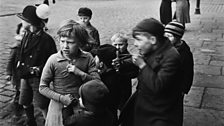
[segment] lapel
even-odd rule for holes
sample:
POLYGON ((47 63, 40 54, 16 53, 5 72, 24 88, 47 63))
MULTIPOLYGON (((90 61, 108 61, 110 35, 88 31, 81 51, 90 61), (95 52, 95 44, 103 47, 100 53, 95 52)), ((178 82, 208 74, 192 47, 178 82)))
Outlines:
POLYGON ((41 31, 37 33, 31 36, 31 37, 27 44, 27 47, 25 47, 24 52, 24 53, 28 52, 34 48, 35 46, 36 48, 36 45, 40 43, 41 35, 42 34, 41 31))

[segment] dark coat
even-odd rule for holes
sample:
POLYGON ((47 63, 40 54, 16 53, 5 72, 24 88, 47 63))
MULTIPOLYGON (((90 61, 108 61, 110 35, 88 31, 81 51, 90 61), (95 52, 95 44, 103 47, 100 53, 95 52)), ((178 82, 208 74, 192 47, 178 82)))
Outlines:
POLYGON ((45 32, 41 30, 38 33, 34 34, 26 32, 22 40, 21 49, 19 59, 19 67, 18 69, 22 78, 27 78, 35 76, 40 77, 42 70, 49 56, 57 52, 56 45, 53 39, 50 35, 45 32), (37 67, 41 70, 38 73, 32 74, 30 68, 35 66, 37 67))
POLYGON ((138 75, 139 68, 134 64, 133 65, 132 58, 132 57, 125 55, 122 56, 122 54, 130 54, 127 50, 122 53, 121 52, 121 57, 118 57, 125 60, 121 60, 121 64, 119 68, 119 74, 121 78, 121 83, 120 88, 121 86, 121 100, 120 102, 119 109, 122 109, 124 105, 128 99, 131 95, 132 91, 132 79, 137 77, 138 75), (129 57, 127 58, 124 57, 129 57))
POLYGON ((11 48, 11 49, 8 61, 6 70, 6 74, 12 76, 12 84, 18 86, 20 85, 20 78, 18 73, 16 69, 18 61, 20 49, 21 48, 20 45, 21 47, 20 43, 16 42, 18 43, 15 43, 11 48))
POLYGON ((150 55, 145 56, 145 61, 147 65, 142 69, 140 71, 138 78, 138 83, 136 100, 134 116, 134 126, 182 126, 183 116, 183 100, 181 92, 181 88, 180 81, 181 83, 180 72, 180 67, 181 63, 180 56, 176 49, 175 49, 167 39, 162 46, 150 55))
POLYGON ((110 111, 106 109, 102 109, 96 112, 89 111, 81 108, 79 109, 74 110, 74 114, 73 115, 63 119, 65 120, 63 121, 65 126, 112 126, 112 115, 110 111))
POLYGON ((171 4, 172 4, 171 0, 162 0, 160 7, 160 21, 165 25, 172 21, 172 8, 171 4))
POLYGON ((182 44, 180 46, 176 46, 177 49, 181 56, 182 63, 181 67, 183 71, 182 72, 183 78, 182 87, 183 93, 188 94, 188 92, 189 92, 193 82, 194 72, 194 64, 193 55, 191 51, 189 46, 187 45, 185 41, 182 40, 182 44))
POLYGON ((117 110, 118 110, 121 97, 121 90, 120 85, 121 87, 121 81, 120 81, 121 79, 118 73, 113 69, 112 69, 108 71, 103 73, 100 75, 102 82, 106 85, 109 90, 109 93, 110 91, 108 98, 109 96, 107 103, 108 103, 108 107, 111 112, 112 112, 113 116, 113 123, 116 124, 117 124, 118 118, 117 110))

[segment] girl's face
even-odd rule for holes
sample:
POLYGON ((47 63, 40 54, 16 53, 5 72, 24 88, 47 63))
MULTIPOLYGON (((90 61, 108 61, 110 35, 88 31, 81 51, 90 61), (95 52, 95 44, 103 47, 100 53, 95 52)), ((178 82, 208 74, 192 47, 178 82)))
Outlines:
POLYGON ((89 24, 90 20, 90 17, 88 16, 79 16, 79 22, 81 25, 85 25, 89 24))
POLYGON ((60 37, 59 42, 60 40, 60 48, 63 53, 63 55, 71 59, 75 57, 73 56, 76 56, 78 53, 80 47, 80 43, 76 38, 75 40, 73 36, 72 38, 70 37, 60 37))

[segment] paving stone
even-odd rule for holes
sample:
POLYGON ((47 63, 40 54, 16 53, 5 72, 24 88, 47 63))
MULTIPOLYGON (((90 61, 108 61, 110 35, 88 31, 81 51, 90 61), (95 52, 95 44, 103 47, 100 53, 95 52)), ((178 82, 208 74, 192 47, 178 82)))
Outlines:
POLYGON ((193 85, 196 86, 202 87, 217 88, 224 88, 224 76, 220 76, 212 75, 203 74, 195 73, 194 78, 193 85))
POLYGON ((6 103, 7 102, 11 100, 13 98, 6 96, 0 95, 0 102, 6 103))
POLYGON ((184 112, 184 126, 223 126, 224 124, 224 111, 220 111, 207 109, 200 109, 192 107, 185 107, 184 112))
POLYGON ((211 58, 211 60, 224 61, 224 56, 218 55, 212 55, 211 58))
POLYGON ((212 88, 206 88, 205 93, 203 98, 202 107, 203 108, 208 108, 217 110, 221 110, 224 111, 224 89, 212 88))
POLYGON ((214 60, 210 62, 210 65, 219 66, 224 66, 224 62, 222 61, 216 61, 214 60))
POLYGON ((224 67, 222 67, 222 76, 224 76, 224 67))
POLYGON ((209 64, 211 58, 212 57, 204 54, 197 54, 193 53, 194 63, 194 64, 207 65, 209 64))
POLYGON ((16 93, 14 91, 8 90, 4 90, 4 91, 0 93, 0 95, 9 96, 7 97, 11 97, 16 93))
POLYGON ((204 87, 198 87, 192 86, 191 89, 187 95, 185 95, 184 100, 184 105, 186 106, 190 106, 198 108, 200 107, 201 103, 204 90, 204 87))
POLYGON ((199 73, 213 75, 221 75, 221 67, 217 66, 202 65, 196 65, 198 64, 194 65, 194 67, 195 73, 199 73))
POLYGON ((218 33, 202 33, 197 37, 201 38, 198 40, 205 40, 209 39, 212 40, 216 40, 218 38, 222 38, 222 34, 220 33, 216 34, 218 33))

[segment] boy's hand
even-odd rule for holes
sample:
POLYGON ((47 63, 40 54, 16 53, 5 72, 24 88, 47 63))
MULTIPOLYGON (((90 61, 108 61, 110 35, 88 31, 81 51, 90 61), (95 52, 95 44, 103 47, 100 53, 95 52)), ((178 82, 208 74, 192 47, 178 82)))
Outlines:
POLYGON ((66 94, 68 95, 60 95, 60 99, 59 97, 60 102, 66 106, 70 105, 71 104, 73 99, 74 99, 71 94, 66 94))
POLYGON ((116 58, 112 60, 112 64, 115 69, 118 70, 119 70, 121 63, 120 64, 120 59, 118 58, 116 58))
POLYGON ((146 64, 142 56, 140 55, 133 55, 132 58, 133 63, 141 69, 145 66, 146 66, 146 64))
POLYGON ((82 76, 84 72, 82 71, 74 65, 70 64, 68 64, 67 67, 68 72, 71 72, 75 74, 75 75, 82 76))

